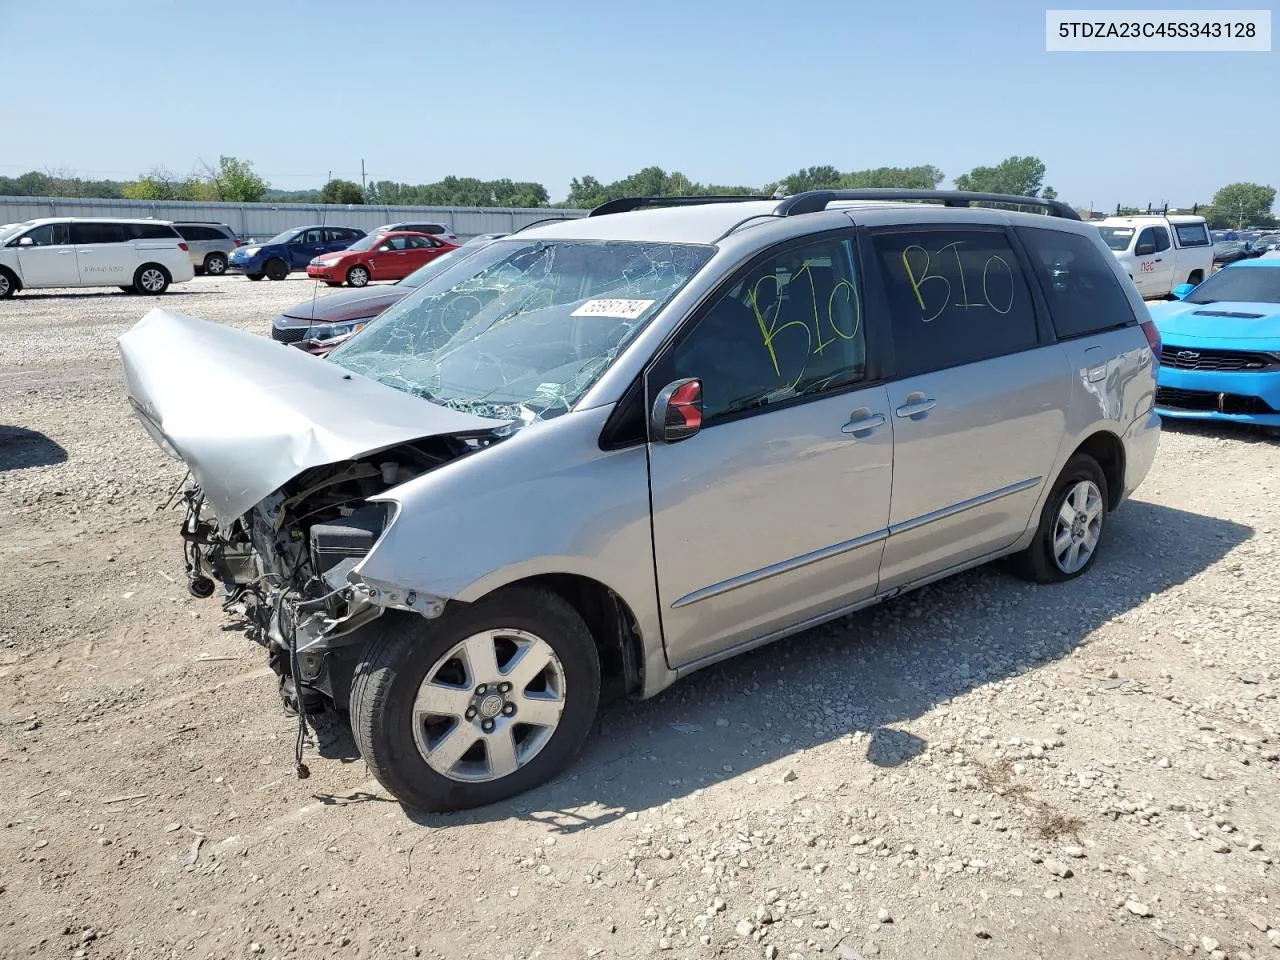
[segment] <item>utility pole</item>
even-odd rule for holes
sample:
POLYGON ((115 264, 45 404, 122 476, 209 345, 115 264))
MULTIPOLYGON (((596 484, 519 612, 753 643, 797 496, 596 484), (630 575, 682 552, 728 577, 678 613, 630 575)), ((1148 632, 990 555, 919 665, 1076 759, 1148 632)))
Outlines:
POLYGON ((365 162, 363 158, 361 160, 361 176, 362 180, 361 185, 362 189, 362 193, 367 195, 367 189, 365 167, 365 162))

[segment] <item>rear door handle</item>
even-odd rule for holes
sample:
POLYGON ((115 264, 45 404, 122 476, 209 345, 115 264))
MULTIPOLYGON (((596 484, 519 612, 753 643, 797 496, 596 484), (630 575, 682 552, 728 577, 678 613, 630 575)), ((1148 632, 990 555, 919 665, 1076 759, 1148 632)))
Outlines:
POLYGON ((916 420, 922 419, 938 404, 935 399, 926 397, 923 393, 915 393, 908 396, 907 402, 895 409, 895 415, 900 418, 916 420))
POLYGON ((872 432, 886 423, 886 417, 880 413, 872 414, 869 408, 863 407, 854 411, 851 415, 851 419, 841 427, 842 433, 858 438, 869 436, 872 432))

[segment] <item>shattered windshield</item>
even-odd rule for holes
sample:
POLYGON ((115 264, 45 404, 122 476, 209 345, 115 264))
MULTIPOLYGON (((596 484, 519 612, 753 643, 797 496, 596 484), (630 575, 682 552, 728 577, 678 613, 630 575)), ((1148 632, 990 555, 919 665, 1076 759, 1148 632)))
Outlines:
POLYGON ((652 317, 712 257, 711 247, 668 243, 513 239, 498 241, 457 262, 382 314, 360 333, 329 356, 332 362, 382 383, 442 405, 496 419, 546 419, 568 411, 652 317))

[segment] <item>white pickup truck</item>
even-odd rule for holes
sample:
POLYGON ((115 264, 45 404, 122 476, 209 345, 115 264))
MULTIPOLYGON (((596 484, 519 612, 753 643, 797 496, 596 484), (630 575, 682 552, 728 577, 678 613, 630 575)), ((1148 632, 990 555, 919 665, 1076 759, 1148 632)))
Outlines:
POLYGON ((1212 242, 1204 217, 1191 215, 1142 215, 1109 217, 1096 223, 1103 239, 1129 274, 1144 299, 1170 296, 1174 288, 1185 283, 1198 284, 1212 273, 1213 253, 1212 242))

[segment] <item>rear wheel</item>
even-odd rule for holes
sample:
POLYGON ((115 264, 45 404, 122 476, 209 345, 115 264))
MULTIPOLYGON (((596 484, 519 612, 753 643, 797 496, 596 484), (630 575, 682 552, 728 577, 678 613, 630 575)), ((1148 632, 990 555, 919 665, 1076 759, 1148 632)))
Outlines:
POLYGON ((1038 583, 1053 583, 1075 578, 1086 572, 1096 559, 1107 514, 1107 484, 1105 476, 1098 462, 1086 454, 1077 454, 1068 461, 1046 501, 1034 539, 1026 550, 1009 558, 1010 569, 1018 576, 1038 583))
POLYGON ((290 271, 287 262, 277 258, 268 261, 265 266, 265 273, 268 278, 273 281, 281 281, 287 278, 290 271))
POLYGON ((142 265, 135 273, 133 287, 137 292, 152 295, 159 295, 165 293, 170 283, 170 277, 166 269, 158 264, 150 263, 142 265))
POLYGON ((220 252, 212 252, 206 256, 203 266, 204 271, 207 275, 214 276, 220 276, 226 273, 228 262, 226 256, 220 252))
POLYGON ((16 292, 17 286, 16 278, 5 269, 0 268, 0 300, 10 298, 16 292))
POLYGON ((369 270, 363 266, 358 264, 353 266, 348 270, 346 279, 348 284, 353 287, 363 287, 368 284, 370 277, 369 270))
POLYGON ((254 273, 246 273, 245 276, 251 281, 258 281, 262 280, 265 274, 261 272, 254 273))
POLYGON ((579 614, 555 593, 513 586, 431 621, 409 614, 387 613, 370 628, 374 633, 355 672, 351 694, 351 719, 355 740, 371 772, 395 796, 409 806, 436 811, 464 809, 496 802, 540 785, 559 773, 580 749, 591 728, 599 698, 600 670, 596 645, 579 614))

